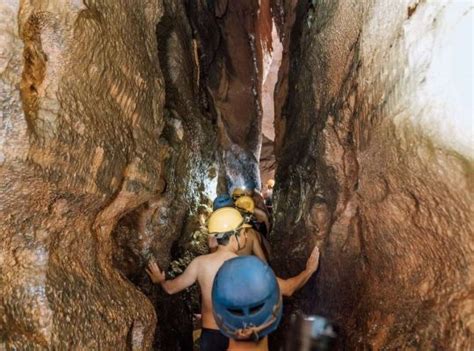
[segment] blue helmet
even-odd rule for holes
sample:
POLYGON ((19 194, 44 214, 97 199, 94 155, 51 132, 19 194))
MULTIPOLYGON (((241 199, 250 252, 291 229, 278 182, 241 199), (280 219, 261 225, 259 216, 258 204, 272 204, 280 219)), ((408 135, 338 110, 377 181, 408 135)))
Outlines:
POLYGON ((255 256, 241 256, 226 261, 218 271, 214 280, 212 292, 213 313, 216 321, 222 333, 231 338, 236 338, 239 330, 252 328, 252 336, 256 339, 262 338, 275 330, 280 322, 282 314, 282 300, 277 280, 271 268, 255 256))
POLYGON ((231 196, 227 194, 221 194, 214 199, 213 204, 213 209, 214 211, 221 208, 226 207, 230 207, 234 204, 231 196))

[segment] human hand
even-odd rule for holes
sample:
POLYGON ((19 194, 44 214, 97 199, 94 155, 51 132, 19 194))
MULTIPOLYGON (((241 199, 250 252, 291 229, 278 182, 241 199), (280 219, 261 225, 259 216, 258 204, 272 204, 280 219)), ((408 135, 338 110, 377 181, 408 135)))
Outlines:
POLYGON ((146 269, 147 274, 148 274, 153 282, 154 283, 158 284, 163 282, 166 278, 165 277, 165 272, 160 270, 160 269, 156 262, 149 262, 148 266, 146 269))
POLYGON ((320 254, 319 249, 317 246, 315 246, 308 259, 306 265, 306 270, 312 272, 310 273, 314 273, 317 269, 319 264, 319 258, 320 254))
POLYGON ((238 329, 234 334, 234 339, 239 340, 248 340, 254 334, 255 330, 254 328, 250 327, 251 328, 238 329))

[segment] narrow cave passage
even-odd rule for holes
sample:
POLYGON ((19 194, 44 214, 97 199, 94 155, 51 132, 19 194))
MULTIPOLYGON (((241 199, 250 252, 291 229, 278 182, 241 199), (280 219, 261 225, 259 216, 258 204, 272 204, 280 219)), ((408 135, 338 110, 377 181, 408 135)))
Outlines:
POLYGON ((69 350, 191 350, 198 336, 199 289, 195 286, 170 296, 148 278, 144 268, 153 260, 166 269, 168 278, 179 276, 195 257, 209 253, 205 223, 212 211, 212 199, 242 186, 263 190, 268 179, 276 179, 273 201, 270 266, 283 279, 300 273, 313 246, 321 248, 319 270, 300 291, 284 301, 284 314, 279 327, 270 337, 270 350, 280 350, 286 342, 292 314, 322 315, 340 327, 337 348, 343 350, 465 350, 474 349, 473 293, 474 287, 473 199, 472 8, 470 1, 329 1, 251 0, 73 1, 66 3, 11 0, 0 3, 0 329, 0 350, 48 349, 69 350))

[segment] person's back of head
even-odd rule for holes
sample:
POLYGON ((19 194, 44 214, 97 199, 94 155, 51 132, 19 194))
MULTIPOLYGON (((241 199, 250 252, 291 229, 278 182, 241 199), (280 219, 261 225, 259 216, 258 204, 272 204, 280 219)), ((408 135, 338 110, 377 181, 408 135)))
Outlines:
POLYGON ((240 210, 247 214, 253 214, 255 210, 255 203, 253 199, 249 196, 245 195, 240 197, 235 201, 235 207, 239 210, 240 210))
POLYGON ((235 340, 251 340, 255 342, 265 337, 276 329, 281 319, 282 311, 282 299, 277 280, 271 268, 255 256, 241 256, 226 261, 220 268, 215 278, 212 291, 212 299, 215 319, 222 333, 235 340))
POLYGON ((213 235, 217 240, 218 245, 222 245, 224 246, 228 244, 231 236, 236 234, 243 228, 247 228, 252 227, 246 223, 239 211, 234 208, 230 207, 224 207, 217 210, 212 213, 208 220, 208 235, 213 235))
POLYGON ((247 189, 243 187, 237 187, 232 190, 232 198, 235 202, 239 197, 247 195, 247 189))
POLYGON ((275 185, 275 180, 273 179, 269 179, 266 184, 267 188, 269 189, 273 189, 275 185))

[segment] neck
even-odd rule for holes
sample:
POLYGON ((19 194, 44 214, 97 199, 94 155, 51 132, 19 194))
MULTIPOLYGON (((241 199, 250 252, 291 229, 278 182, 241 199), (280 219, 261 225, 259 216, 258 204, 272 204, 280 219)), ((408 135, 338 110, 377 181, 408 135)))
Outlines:
POLYGON ((217 252, 234 252, 236 251, 232 249, 232 247, 231 243, 228 244, 224 246, 223 245, 219 245, 216 251, 217 252))

